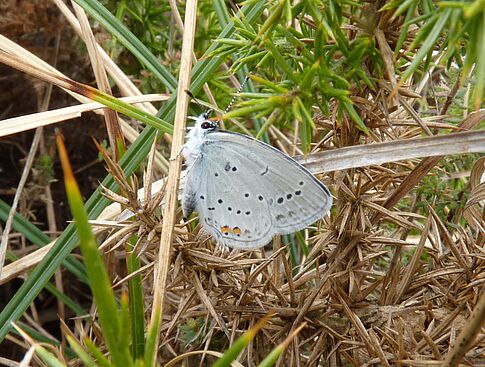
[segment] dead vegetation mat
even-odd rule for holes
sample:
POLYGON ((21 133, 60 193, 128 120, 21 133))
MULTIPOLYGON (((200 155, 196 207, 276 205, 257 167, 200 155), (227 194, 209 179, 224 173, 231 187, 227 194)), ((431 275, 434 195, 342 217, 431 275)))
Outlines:
MULTIPOLYGON (((421 192, 427 176, 441 180, 452 180, 442 167, 447 158, 436 157, 330 172, 324 178, 335 198, 331 215, 306 234, 309 248, 284 246, 296 237, 277 237, 266 251, 222 251, 193 223, 185 224, 181 219, 174 241, 162 331, 162 355, 167 360, 190 350, 225 348, 266 313, 275 312, 268 323, 239 359, 245 365, 252 366, 302 323, 307 323, 279 362, 279 366, 426 366, 441 365, 483 292, 484 274, 483 185, 480 181, 484 170, 485 157, 473 156, 474 162, 468 182, 461 191, 446 190, 426 195, 421 192)), ((370 137, 364 137, 348 122, 329 136, 322 136, 324 149, 349 145, 349 139, 359 144, 415 137, 422 133, 421 127, 410 117, 398 112, 389 114, 385 128, 374 129, 370 137)), ((149 296, 153 284, 152 268, 159 242, 160 221, 152 206, 118 236, 112 233, 106 246, 117 252, 126 238, 136 233, 139 239, 135 247, 146 267, 144 280, 149 296)), ((476 366, 484 363, 485 333, 480 333, 462 361, 463 365, 476 366)), ((464 124, 476 124, 485 117, 479 112, 464 120, 464 124)), ((433 118, 421 122, 434 127, 440 118, 433 118)), ((321 125, 337 126, 337 122, 321 120, 321 125)), ((188 359, 189 366, 201 363, 199 359, 188 359)), ((151 309, 151 299, 146 299, 147 310, 151 309)))

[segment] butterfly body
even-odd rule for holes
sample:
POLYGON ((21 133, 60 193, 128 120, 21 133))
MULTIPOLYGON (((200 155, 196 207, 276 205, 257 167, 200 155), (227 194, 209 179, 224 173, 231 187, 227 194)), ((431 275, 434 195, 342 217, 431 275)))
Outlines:
POLYGON ((277 234, 288 234, 302 229, 324 216, 330 208, 332 200, 328 189, 301 165, 285 154, 269 145, 248 136, 232 132, 218 131, 216 123, 207 119, 207 113, 195 118, 195 126, 188 132, 188 139, 182 150, 187 166, 187 174, 182 196, 182 206, 185 218, 193 211, 198 212, 200 221, 206 230, 214 236, 220 244, 233 248, 252 249, 264 246, 277 234))

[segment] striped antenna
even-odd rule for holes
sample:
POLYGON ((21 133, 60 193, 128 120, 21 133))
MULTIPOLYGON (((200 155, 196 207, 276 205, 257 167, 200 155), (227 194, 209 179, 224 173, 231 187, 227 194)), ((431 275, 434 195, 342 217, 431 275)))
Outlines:
POLYGON ((250 76, 246 75, 243 81, 240 86, 236 92, 236 93, 232 98, 230 102, 226 108, 224 112, 224 114, 228 113, 235 101, 238 96, 238 95, 243 89, 246 83, 249 79, 249 77, 250 76))

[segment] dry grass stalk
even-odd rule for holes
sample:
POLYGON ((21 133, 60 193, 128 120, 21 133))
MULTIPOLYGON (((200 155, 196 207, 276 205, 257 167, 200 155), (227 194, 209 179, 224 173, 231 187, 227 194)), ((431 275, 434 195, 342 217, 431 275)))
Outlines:
POLYGON ((17 187, 16 192, 12 206, 4 228, 2 234, 0 246, 0 274, 2 274, 3 270, 8 241, 11 228, 12 228, 14 216, 16 212, 20 197, 27 181, 33 163, 36 156, 37 151, 42 135, 42 128, 38 128, 34 136, 26 163, 23 170, 19 183, 17 187))
MULTIPOLYGON (((108 79, 107 74, 98 51, 97 44, 86 14, 82 8, 74 2, 73 7, 77 16, 81 29, 84 41, 87 47, 88 54, 90 58, 90 62, 93 68, 94 74, 98 85, 98 89, 112 96, 112 94, 108 79)), ((118 149, 120 145, 126 148, 117 112, 108 108, 104 108, 104 117, 112 154, 115 159, 119 159, 119 153, 118 149)))
MULTIPOLYGON (((167 287, 167 277, 169 268, 174 226, 175 226, 178 195, 179 180, 182 163, 182 158, 180 154, 181 148, 184 142, 186 121, 189 98, 185 91, 190 89, 190 81, 192 66, 192 58, 196 19, 197 9, 197 0, 189 0, 186 4, 186 10, 180 67, 180 71, 177 95, 177 101, 174 124, 174 131, 171 152, 171 158, 167 182, 165 206, 163 212, 162 233, 160 239, 160 245, 158 259, 155 270, 154 289, 154 294, 152 312, 152 323, 159 323, 163 314, 167 287)), ((158 344, 159 336, 158 334, 155 345, 158 344)))
POLYGON ((472 345, 485 323, 485 293, 482 293, 480 298, 478 301, 465 326, 461 331, 451 350, 447 355, 443 365, 445 367, 453 367, 458 366, 461 361, 472 345))
MULTIPOLYGON (((91 102, 73 106, 67 107, 26 115, 3 120, 0 126, 0 137, 15 134, 39 127, 45 126, 70 120, 81 116, 82 113, 90 111, 95 111, 104 108, 102 104, 95 102, 91 102)), ((164 94, 150 94, 141 96, 123 97, 119 99, 128 103, 133 103, 161 101, 167 100, 168 96, 164 94)))

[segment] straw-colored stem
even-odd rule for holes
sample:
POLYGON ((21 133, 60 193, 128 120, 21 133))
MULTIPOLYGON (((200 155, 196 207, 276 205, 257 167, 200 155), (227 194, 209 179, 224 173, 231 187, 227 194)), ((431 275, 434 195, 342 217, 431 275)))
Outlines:
MULTIPOLYGON (((88 53, 93 70, 99 89, 107 94, 112 95, 112 93, 105 67, 101 58, 93 32, 90 26, 88 18, 83 8, 82 8, 74 2, 72 4, 81 27, 82 34, 88 53)), ((119 121, 117 112, 111 109, 105 108, 104 111, 104 116, 106 127, 113 156, 117 161, 120 157, 118 155, 117 142, 122 142, 125 146, 124 139, 119 121)))
MULTIPOLYGON (((184 140, 186 128, 186 117, 189 100, 188 96, 184 91, 190 89, 190 80, 192 64, 191 60, 192 56, 196 20, 197 0, 188 0, 186 4, 186 10, 182 48, 176 110, 175 115, 173 139, 166 192, 166 204, 164 208, 162 228, 158 261, 155 272, 153 307, 152 310, 152 320, 163 320, 163 305, 166 288, 166 281, 169 268, 169 264, 178 195, 179 179, 182 162, 180 153, 184 140)), ((157 325, 158 330, 157 335, 156 345, 158 345, 160 325, 157 325)))

